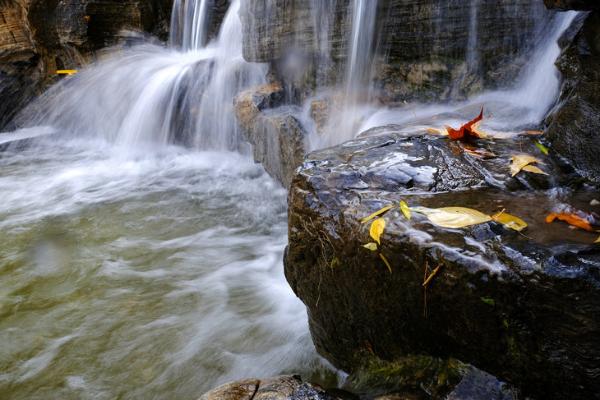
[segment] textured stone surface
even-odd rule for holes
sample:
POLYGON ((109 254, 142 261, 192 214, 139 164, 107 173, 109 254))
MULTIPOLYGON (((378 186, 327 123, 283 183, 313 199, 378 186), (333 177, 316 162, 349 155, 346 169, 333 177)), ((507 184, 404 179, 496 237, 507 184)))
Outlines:
POLYGON ((585 20, 579 31, 575 30, 575 36, 565 49, 557 62, 558 67, 562 74, 564 79, 559 103, 548 119, 546 134, 554 149, 563 156, 584 176, 600 183, 600 160, 597 153, 600 148, 600 12, 592 12, 585 20))
POLYGON ((596 0, 544 0, 545 5, 549 8, 553 9, 566 10, 575 10, 588 11, 596 9, 600 9, 600 3, 596 0))
POLYGON ((291 107, 276 107, 283 101, 283 90, 279 84, 270 84, 251 89, 240 94, 235 101, 236 114, 244 135, 252 146, 255 161, 260 162, 267 172, 287 188, 290 183, 295 170, 302 162, 305 152, 306 132, 296 116, 299 111, 291 107))
POLYGON ((334 400, 338 399, 319 387, 302 381, 299 376, 282 376, 266 379, 251 379, 229 383, 215 389, 203 395, 199 400, 334 400))
POLYGON ((121 38, 121 30, 131 30, 152 33, 166 39, 171 4, 170 0, 2 0, 0 4, 0 95, 0 129, 37 94, 56 78, 55 71, 59 69, 77 69, 92 59, 97 50, 117 43, 121 38))
MULTIPOLYGON (((526 61, 537 34, 544 29, 544 15, 549 14, 540 0, 472 0, 380 0, 373 46, 377 48, 374 67, 375 86, 382 101, 389 103, 412 99, 433 99, 458 97, 487 88, 496 87, 512 80, 526 61)), ((353 2, 346 0, 331 2, 320 2, 312 0, 249 0, 242 3, 241 14, 244 32, 244 57, 250 61, 273 63, 276 71, 291 57, 301 79, 288 84, 304 98, 316 86, 337 83, 344 78, 344 64, 348 51, 353 2)))
POLYGON ((547 399, 599 399, 600 337, 600 249, 592 244, 595 234, 571 230, 564 224, 548 226, 543 218, 560 204, 597 212, 589 203, 595 193, 578 186, 566 189, 578 182, 547 157, 543 167, 553 178, 527 173, 509 177, 509 157, 516 152, 536 153, 530 138, 480 143, 499 156, 492 160, 481 160, 461 151, 457 143, 392 126, 371 131, 361 138, 336 147, 309 154, 294 179, 289 193, 289 243, 285 258, 285 272, 290 285, 307 306, 312 336, 319 352, 337 366, 351 373, 367 369, 374 362, 396 363, 420 355, 443 358, 452 357, 471 364, 521 388, 526 395, 547 399), (389 213, 380 249, 392 266, 391 274, 377 254, 361 247, 369 241, 368 226, 360 224, 360 219, 388 204, 397 204, 402 198, 412 206, 465 206, 491 214, 503 209, 524 219, 530 225, 523 236, 494 222, 463 229, 444 229, 432 225, 424 216, 415 213, 409 222, 396 210, 389 213), (423 287, 427 265, 430 270, 442 266, 425 291, 423 287), (563 186, 554 197, 539 189, 563 186))

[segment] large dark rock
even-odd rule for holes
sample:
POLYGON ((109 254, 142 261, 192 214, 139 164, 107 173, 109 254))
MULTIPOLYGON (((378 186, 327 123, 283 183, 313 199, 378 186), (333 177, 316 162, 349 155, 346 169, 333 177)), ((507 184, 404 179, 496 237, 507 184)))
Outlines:
POLYGON ((600 9, 600 3, 596 0, 544 0, 545 5, 550 9, 567 10, 573 10, 588 11, 596 9, 600 9))
MULTIPOLYGON (((584 176, 596 182, 600 182, 600 159, 597 154, 600 147, 600 12, 593 12, 584 18, 583 26, 579 20, 580 29, 576 33, 573 39, 566 47, 556 63, 564 79, 559 103, 548 119, 546 134, 554 149, 563 156, 584 176)), ((569 40, 568 36, 562 40, 569 40)))
POLYGON ((292 288, 307 306, 312 336, 319 352, 336 365, 358 377, 399 372, 408 383, 410 375, 421 376, 437 363, 450 377, 455 369, 437 359, 454 358, 473 365, 521 388, 525 395, 546 399, 600 399, 600 248, 593 244, 595 234, 570 230, 566 224, 545 224, 546 213, 566 205, 598 213, 598 206, 589 206, 594 194, 577 185, 577 180, 547 156, 542 167, 550 177, 523 172, 511 178, 508 159, 517 152, 536 153, 530 137, 494 142, 483 141, 479 143, 499 157, 485 161, 463 152, 457 142, 393 126, 377 129, 351 142, 309 154, 294 178, 289 196, 289 243, 285 258, 285 274, 292 288), (416 212, 408 222, 397 209, 385 215, 387 226, 381 242, 381 253, 391 262, 392 274, 377 254, 361 247, 370 241, 367 224, 360 224, 360 219, 389 204, 397 205, 400 200, 426 207, 459 206, 474 208, 489 214, 505 210, 524 219, 530 225, 523 235, 492 222, 463 229, 440 229, 416 212), (438 273, 424 289, 425 276, 439 266, 438 273))

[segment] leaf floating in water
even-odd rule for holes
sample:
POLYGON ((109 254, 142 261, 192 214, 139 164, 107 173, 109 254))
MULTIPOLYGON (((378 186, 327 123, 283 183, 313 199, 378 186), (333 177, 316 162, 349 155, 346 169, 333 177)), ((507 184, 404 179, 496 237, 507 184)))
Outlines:
POLYGON ((400 201, 400 209, 403 214, 406 218, 407 220, 411 220, 412 214, 411 215, 411 210, 407 203, 404 201, 400 201))
POLYGON ((379 253, 379 256, 384 263, 388 269, 390 273, 393 273, 391 265, 385 256, 381 253, 379 253))
POLYGON ((561 221, 565 222, 572 226, 578 227, 587 231, 593 232, 594 230, 590 222, 583 218, 575 214, 569 213, 550 213, 546 218, 546 223, 552 223, 557 219, 561 221))
POLYGON ((393 205, 389 205, 364 218, 361 221, 363 224, 368 222, 383 214, 387 212, 393 208, 393 205))
POLYGON ((412 211, 426 215, 429 220, 436 225, 447 228, 461 228, 493 221, 490 216, 473 209, 462 207, 448 207, 433 209, 422 207, 413 207, 412 211))
POLYGON ((385 220, 382 218, 378 218, 372 222, 370 229, 370 235, 377 244, 381 244, 380 242, 380 238, 383 233, 385 229, 385 224, 386 226, 385 220))
POLYGON ((549 153, 549 149, 540 142, 536 140, 535 145, 543 154, 548 155, 549 153))
POLYGON ((495 215, 491 219, 503 225, 508 228, 512 229, 519 232, 523 231, 524 229, 528 227, 527 223, 521 219, 513 215, 506 213, 503 211, 495 215))
POLYGON ((56 73, 58 75, 73 75, 79 72, 76 70, 57 70, 56 73))
POLYGON ((454 129, 451 127, 447 126, 446 129, 451 140, 464 140, 470 138, 481 138, 478 132, 480 132, 475 125, 479 123, 483 118, 483 106, 480 113, 477 117, 463 125, 458 129, 454 129))
POLYGON ((378 248, 377 243, 375 243, 371 242, 371 243, 366 244, 361 247, 363 247, 371 251, 377 251, 378 248))
POLYGON ((523 170, 530 172, 541 174, 547 174, 538 168, 530 164, 538 163, 543 164, 539 159, 530 155, 524 154, 519 155, 511 156, 511 161, 510 170, 513 177, 523 170), (526 168, 527 167, 533 167, 531 168, 526 168))

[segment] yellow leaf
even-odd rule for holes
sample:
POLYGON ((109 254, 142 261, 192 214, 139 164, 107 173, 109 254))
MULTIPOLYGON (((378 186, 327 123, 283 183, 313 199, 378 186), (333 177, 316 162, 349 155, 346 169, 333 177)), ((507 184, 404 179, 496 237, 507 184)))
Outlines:
POLYGON ((519 232, 523 230, 529 226, 526 222, 519 218, 510 214, 503 212, 501 212, 491 217, 493 220, 504 225, 506 227, 514 230, 519 232))
POLYGON ((400 209, 403 214, 407 219, 407 220, 411 220, 411 216, 412 217, 410 208, 406 202, 404 201, 400 201, 400 209))
POLYGON ((538 159, 530 155, 524 154, 512 156, 510 170, 513 177, 516 175, 527 166, 534 163, 543 163, 538 159))
POLYGON ((372 214, 367 217, 363 218, 361 221, 362 224, 366 223, 383 214, 393 208, 393 205, 389 205, 379 210, 372 214))
POLYGON ((595 243, 600 243, 600 237, 594 242, 595 243))
POLYGON ((431 127, 426 129, 428 133, 445 136, 449 136, 448 135, 447 129, 443 129, 431 128, 431 127))
POLYGON ((361 246, 371 251, 377 251, 378 246, 377 245, 377 244, 372 242, 361 246))
POLYGON ((370 235, 380 246, 380 238, 383 233, 385 229, 385 224, 386 226, 385 220, 382 218, 378 218, 372 222, 370 229, 370 235))
POLYGON ((543 171, 539 168, 533 165, 527 165, 521 169, 524 171, 525 171, 538 174, 548 175, 547 173, 543 171))
POLYGON ((73 75, 77 73, 79 71, 75 70, 58 70, 57 69, 56 74, 61 75, 73 75))
POLYGON ((461 228, 484 223, 491 221, 491 217, 476 210, 462 207, 448 207, 433 209, 422 207, 413 207, 411 210, 426 215, 430 221, 436 225, 447 228, 461 228))

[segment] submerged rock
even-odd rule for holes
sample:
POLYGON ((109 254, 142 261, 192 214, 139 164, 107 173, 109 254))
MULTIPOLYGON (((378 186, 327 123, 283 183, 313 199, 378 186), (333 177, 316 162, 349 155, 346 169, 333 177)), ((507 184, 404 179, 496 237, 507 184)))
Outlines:
POLYGON ((226 384, 215 389, 203 395, 199 400, 337 400, 338 398, 330 394, 318 386, 308 383, 302 381, 299 376, 281 376, 267 379, 250 379, 226 384))
MULTIPOLYGON (((307 306, 312 336, 319 352, 342 370, 368 378, 373 364, 393 366, 407 359, 457 359, 488 372, 521 389, 525 395, 548 399, 586 399, 599 398, 600 342, 600 247, 593 245, 595 234, 570 230, 566 224, 546 225, 544 217, 562 203, 587 211, 593 195, 580 186, 567 189, 577 181, 547 156, 542 167, 549 176, 522 172, 511 178, 509 171, 510 156, 522 152, 536 154, 532 139, 524 136, 511 140, 479 141, 477 145, 495 153, 498 157, 484 161, 461 149, 460 144, 413 129, 391 126, 372 130, 356 140, 309 154, 294 178, 289 195, 289 244, 285 257, 285 274, 293 290, 307 306), (386 205, 396 205, 403 199, 411 206, 433 207, 454 206, 470 207, 491 215, 502 210, 523 218, 530 226, 522 235, 493 221, 463 229, 443 229, 432 224, 425 216, 415 213, 409 222, 396 208, 384 216, 387 222, 380 249, 392 267, 392 274, 377 253, 361 247, 370 241, 368 225, 359 220, 386 205), (437 266, 437 274, 424 286, 424 281, 437 266)), ((423 363, 403 369, 404 379, 411 383, 410 375, 423 378, 423 363)))
MULTIPOLYGON (((546 135, 554 150, 564 157, 584 176, 596 182, 600 182, 600 160, 597 155, 600 143, 600 12, 593 12, 587 16, 583 16, 576 26, 573 39, 566 47, 556 63, 564 79, 559 103, 549 117, 546 135)), ((563 41, 568 41, 573 32, 568 32, 563 41)))

